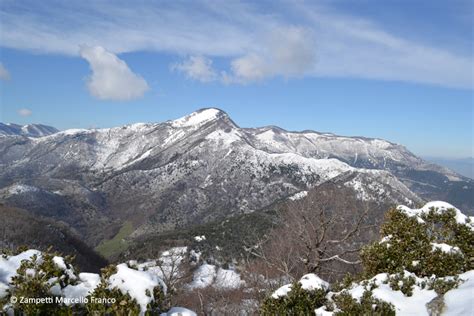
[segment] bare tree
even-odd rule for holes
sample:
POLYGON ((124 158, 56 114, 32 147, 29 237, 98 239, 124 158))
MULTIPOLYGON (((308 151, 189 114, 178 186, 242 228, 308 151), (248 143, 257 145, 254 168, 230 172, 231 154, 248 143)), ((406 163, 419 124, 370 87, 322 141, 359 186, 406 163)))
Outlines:
POLYGON ((298 278, 305 273, 317 273, 331 279, 336 279, 350 270, 349 266, 356 266, 360 264, 358 252, 368 237, 363 235, 375 230, 375 223, 369 221, 367 216, 371 208, 369 202, 357 199, 355 193, 352 189, 337 186, 333 184, 328 184, 323 187, 312 191, 303 199, 295 201, 289 201, 281 212, 281 224, 255 246, 246 249, 261 260, 273 271, 291 280, 298 278))
POLYGON ((153 265, 155 270, 166 286, 167 290, 165 305, 165 307, 169 307, 173 306, 177 295, 185 290, 184 285, 189 282, 192 277, 192 267, 190 263, 188 252, 186 247, 175 247, 162 252, 160 256, 153 265))

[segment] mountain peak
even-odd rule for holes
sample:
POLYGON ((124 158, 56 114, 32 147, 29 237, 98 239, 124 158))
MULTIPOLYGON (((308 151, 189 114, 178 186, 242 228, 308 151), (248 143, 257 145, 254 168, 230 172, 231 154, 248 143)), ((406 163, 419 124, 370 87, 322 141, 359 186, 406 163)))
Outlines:
POLYGON ((230 119, 227 113, 217 108, 203 108, 181 118, 171 121, 172 127, 178 128, 199 127, 209 122, 221 119, 231 120, 230 119))

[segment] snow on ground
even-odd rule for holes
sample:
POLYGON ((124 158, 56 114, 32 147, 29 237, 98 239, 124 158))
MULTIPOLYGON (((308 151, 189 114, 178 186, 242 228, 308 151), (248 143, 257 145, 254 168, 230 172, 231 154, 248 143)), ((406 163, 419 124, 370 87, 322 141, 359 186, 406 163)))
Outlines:
POLYGON ((458 209, 452 205, 446 202, 438 201, 434 201, 426 204, 420 209, 413 209, 402 205, 397 208, 399 210, 411 217, 416 217, 419 223, 424 223, 424 221, 421 217, 428 214, 431 210, 440 215, 450 209, 453 209, 455 212, 455 218, 457 223, 468 226, 472 230, 474 231, 474 216, 467 216, 458 209))
MULTIPOLYGON (((309 291, 313 291, 318 289, 329 290, 329 283, 320 278, 315 274, 311 273, 303 276, 299 281, 302 289, 309 291)), ((276 299, 284 297, 288 295, 292 288, 292 284, 284 285, 275 291, 271 296, 276 299)))
POLYGON ((301 191, 289 197, 290 200, 294 201, 302 199, 307 196, 308 192, 306 191, 301 191))
POLYGON ((272 298, 277 299, 282 298, 288 295, 292 288, 292 284, 287 284, 282 286, 272 293, 272 298))
MULTIPOLYGON (((404 277, 411 277, 415 279, 415 284, 413 287, 413 294, 409 296, 404 295, 401 291, 397 291, 392 289, 389 284, 385 284, 389 277, 387 273, 381 273, 370 279, 368 283, 373 283, 377 286, 373 291, 373 297, 377 298, 390 303, 394 305, 397 315, 429 315, 426 304, 437 297, 437 293, 424 285, 428 284, 430 278, 419 278, 414 274, 404 270, 404 277)), ((474 302, 472 298, 474 297, 474 269, 458 276, 464 282, 456 288, 449 291, 444 295, 444 300, 445 306, 442 315, 474 315, 474 302)), ((353 284, 352 288, 348 291, 355 299, 359 299, 365 290, 371 286, 366 283, 361 282, 357 284, 353 284)), ((445 277, 446 281, 452 277, 445 277)))
MULTIPOLYGON (((389 278, 394 276, 386 273, 379 274, 368 280, 357 283, 353 283, 349 288, 339 292, 328 292, 326 297, 330 300, 335 295, 344 292, 348 293, 355 299, 359 301, 366 290, 373 289, 372 292, 373 297, 392 304, 394 307, 397 315, 417 315, 415 316, 430 315, 426 305, 439 295, 433 290, 428 289, 429 278, 419 278, 414 274, 404 270, 404 278, 412 277, 415 281, 412 295, 408 296, 397 290, 393 290, 388 282, 389 278)), ((444 296, 444 301, 445 307, 441 315, 446 315, 450 316, 459 315, 474 315, 474 295, 474 270, 459 275, 462 282, 458 287, 447 292, 444 296)), ((322 289, 329 290, 329 284, 314 274, 307 274, 301 278, 302 288, 309 291, 317 289, 322 289)), ((272 295, 273 299, 279 299, 288 295, 292 288, 292 284, 287 284, 274 291, 272 295)), ((325 306, 315 309, 315 315, 320 316, 330 316, 334 315, 334 311, 327 311, 325 306)), ((451 279, 451 276, 444 279, 451 279)))
POLYGON ((216 130, 206 136, 206 139, 209 140, 216 142, 220 144, 228 146, 229 145, 235 142, 241 141, 242 139, 242 134, 236 130, 231 130, 230 132, 226 132, 221 130, 216 130))
POLYGON ((300 279, 299 283, 301 284, 301 288, 305 290, 312 291, 319 289, 328 290, 329 288, 329 283, 323 280, 316 275, 316 274, 311 273, 305 275, 300 279))
MULTIPOLYGON (((429 315, 425 305, 437 296, 436 292, 434 290, 422 289, 420 285, 427 280, 416 277, 415 274, 405 271, 405 276, 411 276, 416 279, 416 283, 413 288, 413 296, 405 296, 401 291, 396 291, 391 288, 389 284, 385 284, 389 277, 389 275, 385 273, 379 274, 369 280, 369 284, 372 283, 377 286, 373 291, 373 297, 385 301, 394 305, 397 315, 429 315)), ((361 284, 356 284, 348 291, 355 299, 360 300, 365 290, 369 288, 369 286, 361 284)))
POLYGON ((240 275, 236 272, 237 271, 220 268, 217 271, 217 273, 216 278, 213 286, 220 289, 236 289, 243 285, 244 281, 240 278, 240 275))
MULTIPOLYGON (((135 299, 140 306, 142 315, 144 315, 148 304, 152 301, 153 289, 159 285, 166 293, 166 286, 153 268, 146 271, 131 268, 125 263, 116 265, 117 272, 109 277, 107 281, 109 290, 115 288, 135 299)), ((57 282, 57 277, 51 278, 48 282, 53 285, 51 288, 51 294, 64 297, 64 302, 69 305, 77 301, 83 302, 86 297, 93 292, 99 284, 101 280, 100 275, 93 273, 80 273, 76 276, 73 269, 67 265, 62 257, 54 256, 53 262, 57 267, 65 272, 69 276, 71 280, 75 280, 74 285, 71 284, 62 289, 57 282)), ((23 260, 30 260, 32 256, 37 255, 41 263, 41 252, 36 250, 27 250, 15 256, 0 256, 0 298, 6 297, 9 284, 23 260)), ((166 252, 168 254, 182 253, 183 248, 173 248, 166 252)), ((164 315, 179 315, 179 308, 175 308, 172 313, 164 315)), ((38 272, 31 269, 30 273, 33 275, 38 272)), ((182 315, 196 315, 188 310, 188 314, 182 315)))
POLYGON ((161 314, 161 316, 196 316, 198 315, 194 312, 188 309, 181 307, 173 307, 166 313, 161 314))
POLYGON ((31 192, 35 192, 39 191, 39 189, 33 186, 21 184, 15 184, 8 187, 8 192, 10 195, 21 194, 31 192))
POLYGON ((163 143, 160 145, 163 147, 168 146, 166 145, 171 144, 184 137, 186 134, 183 130, 179 130, 175 131, 176 130, 170 130, 169 133, 168 137, 164 139, 163 143))
POLYGON ((206 240, 206 239, 205 235, 201 235, 203 236, 196 236, 194 237, 195 241, 200 242, 204 240, 206 240))
POLYGON ((130 268, 125 264, 119 264, 117 267, 117 273, 113 274, 109 279, 109 289, 118 288, 123 293, 127 293, 138 302, 141 308, 141 312, 143 313, 147 310, 147 305, 152 302, 153 289, 158 286, 165 288, 163 281, 155 274, 147 271, 140 271, 130 268))
POLYGON ((193 279, 192 282, 187 286, 191 289, 200 288, 204 288, 209 286, 212 285, 216 277, 217 273, 216 266, 208 264, 203 264, 196 269, 193 275, 193 279))
POLYGON ((439 243, 431 242, 432 248, 433 251, 438 250, 440 250, 445 253, 462 253, 459 247, 449 245, 445 243, 439 243))
MULTIPOLYGON (((159 278, 164 279, 169 279, 173 278, 178 277, 183 273, 179 268, 185 258, 187 251, 187 247, 174 247, 162 252, 159 259, 145 262, 137 265, 138 270, 143 271, 149 271, 155 273, 159 278)), ((135 262, 129 262, 131 264, 135 262)))
POLYGON ((67 130, 61 131, 57 133, 51 135, 45 136, 48 137, 59 137, 62 135, 72 136, 75 135, 85 133, 92 133, 93 131, 94 130, 84 129, 69 129, 67 130))
POLYGON ((236 289, 244 285, 244 282, 236 271, 228 269, 218 268, 214 265, 208 264, 203 264, 195 270, 193 275, 193 279, 189 285, 188 283, 188 289, 204 288, 210 286, 219 289, 236 289))
POLYGON ((445 307, 443 315, 449 316, 462 315, 474 315, 474 269, 459 276, 461 280, 465 281, 455 289, 450 290, 444 295, 444 299, 445 307))
POLYGON ((27 250, 15 256, 10 256, 6 257, 0 256, 0 298, 6 295, 6 293, 2 293, 1 290, 2 288, 5 289, 5 285, 8 289, 8 285, 11 281, 12 277, 16 275, 16 271, 20 266, 22 261, 30 259, 35 255, 41 258, 41 252, 37 250, 27 250))
POLYGON ((171 122, 171 125, 175 128, 187 127, 191 127, 195 126, 198 127, 209 121, 210 121, 216 118, 220 112, 219 110, 210 108, 212 109, 207 109, 197 112, 191 113, 191 114, 178 119, 171 122))
POLYGON ((78 281, 76 285, 69 285, 62 289, 62 293, 65 298, 71 299, 65 301, 70 303, 76 300, 80 300, 86 297, 93 292, 95 288, 99 285, 100 281, 100 275, 93 273, 80 273, 79 276, 78 281))

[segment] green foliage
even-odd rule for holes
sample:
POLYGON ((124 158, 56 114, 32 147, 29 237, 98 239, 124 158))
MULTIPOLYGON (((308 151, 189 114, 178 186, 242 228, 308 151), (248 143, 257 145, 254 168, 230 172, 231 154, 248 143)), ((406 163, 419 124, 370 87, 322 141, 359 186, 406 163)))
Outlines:
POLYGON ((123 294, 118 288, 109 289, 107 282, 101 282, 91 295, 88 296, 88 302, 85 306, 86 311, 90 314, 95 315, 138 315, 140 312, 140 308, 135 299, 131 298, 129 294, 123 294))
MULTIPOLYGON (((71 280, 69 275, 57 267, 52 258, 57 254, 43 253, 40 259, 35 255, 29 260, 22 261, 20 266, 17 270, 17 275, 12 278, 10 291, 5 300, 11 302, 11 306, 16 312, 23 313, 27 315, 47 315, 53 313, 59 315, 68 315, 72 312, 70 309, 56 301, 56 296, 51 294, 51 287, 56 286, 63 288, 70 284, 74 284, 74 280, 71 280), (22 299, 35 299, 35 301, 22 301, 22 299), (11 300, 12 297, 16 298, 16 301, 11 300)), ((71 268, 70 263, 71 258, 66 256, 65 261, 67 268, 71 268)))
POLYGON ((138 315, 140 311, 140 307, 137 303, 135 299, 131 298, 129 294, 123 294, 118 288, 109 289, 109 284, 108 280, 113 274, 117 273, 117 267, 111 265, 101 270, 101 282, 93 292, 87 298, 88 303, 84 306, 89 314, 96 315, 103 315, 107 314, 112 315, 118 314, 123 315, 138 315))
POLYGON ((374 281, 364 281, 360 283, 361 278, 368 279, 380 273, 390 274, 385 282, 393 291, 400 291, 406 296, 412 296, 415 285, 433 290, 442 295, 459 284, 458 274, 473 269, 474 245, 474 234, 468 225, 459 224, 456 220, 456 213, 454 209, 439 212, 433 209, 419 217, 409 216, 397 209, 393 209, 387 212, 385 221, 381 228, 381 235, 385 236, 381 241, 365 246, 361 252, 361 257, 363 265, 363 273, 356 277, 349 275, 333 288, 334 295, 328 299, 321 296, 319 300, 312 297, 310 292, 303 291, 300 286, 296 283, 286 297, 278 299, 267 298, 261 307, 261 315, 299 315, 310 314, 317 308, 325 305, 327 310, 336 311, 334 315, 395 315, 394 306, 372 296, 373 291, 377 286, 374 281), (354 299, 346 289, 350 288, 356 280, 366 289, 360 300, 354 299), (446 252, 433 246, 436 244, 446 244, 452 247, 452 251, 446 252), (418 281, 416 277, 426 277, 422 282, 418 281))
POLYGON ((162 287, 160 286, 156 286, 153 290, 153 295, 154 301, 153 299, 152 303, 148 304, 147 309, 148 310, 150 315, 154 312, 160 312, 169 309, 169 297, 166 297, 166 296, 162 287))
POLYGON ((97 252, 106 258, 110 258, 126 250, 129 245, 126 239, 134 230, 133 224, 127 220, 120 229, 118 233, 110 240, 103 240, 95 249, 97 252))
POLYGON ((470 258, 474 255, 474 233, 466 226, 456 222, 454 209, 439 213, 434 209, 422 216, 424 223, 419 222, 416 217, 411 217, 396 209, 391 209, 386 216, 386 220, 381 229, 381 235, 388 239, 365 246, 361 253, 361 257, 366 277, 371 277, 382 272, 397 273, 407 270, 421 277, 435 275, 440 277, 462 273, 473 268, 470 258), (433 251, 432 242, 437 243, 445 243, 449 245, 458 247, 461 251, 447 253, 437 249, 433 251))
POLYGON ((412 296, 413 294, 413 287, 416 283, 416 279, 412 276, 406 276, 402 273, 398 273, 394 275, 392 275, 389 279, 389 284, 392 290, 399 291, 400 291, 406 296, 412 296))
MULTIPOLYGON (((71 307, 60 303, 60 297, 53 294, 69 285, 77 284, 75 276, 57 267, 53 258, 60 255, 55 253, 43 252, 40 257, 35 255, 27 260, 23 260, 17 271, 17 275, 13 277, 7 296, 0 299, 0 315, 7 305, 17 315, 140 315, 140 307, 135 300, 128 293, 124 294, 117 288, 110 288, 109 278, 117 272, 116 266, 111 265, 101 270, 101 281, 95 289, 86 299, 84 305, 78 304, 71 307), (27 303, 20 301, 22 297, 37 300, 32 300, 27 303), (18 301, 11 300, 12 297, 16 297, 18 301)), ((146 293, 154 299, 147 307, 146 315, 156 315, 165 310, 163 306, 167 298, 161 286, 156 286, 151 293, 146 293)), ((72 257, 65 257, 64 261, 67 269, 74 270, 71 264, 72 257)))
POLYGON ((260 311, 260 315, 307 315, 314 314, 314 310, 322 306, 327 302, 325 290, 319 289, 312 291, 303 290, 300 283, 297 282, 292 285, 292 288, 288 295, 278 299, 276 299, 269 297, 265 300, 261 306, 260 311))
POLYGON ((329 301, 326 297, 327 292, 323 290, 309 291, 303 290, 299 282, 292 284, 292 289, 286 296, 276 299, 269 297, 262 304, 260 310, 260 315, 309 315, 314 314, 314 310, 323 306, 329 311, 338 311, 334 314, 340 316, 365 315, 388 316, 396 315, 393 305, 373 297, 372 290, 376 286, 368 285, 371 289, 365 291, 359 301, 353 298, 348 292, 344 290, 338 294, 332 295, 332 301, 329 301))
POLYGON ((333 287, 332 285, 332 289, 334 292, 338 292, 351 286, 352 284, 353 283, 359 281, 357 277, 349 273, 347 273, 340 282, 336 283, 333 287))
POLYGON ((334 314, 337 316, 370 315, 379 316, 395 316, 395 311, 393 305, 375 298, 372 296, 372 292, 366 290, 360 299, 360 302, 355 299, 348 293, 344 291, 340 294, 334 296, 333 300, 339 310, 334 314))
POLYGON ((458 276, 455 276, 455 277, 448 279, 437 278, 432 280, 433 281, 429 282, 428 287, 430 289, 435 290, 436 293, 442 295, 446 293, 448 291, 452 289, 457 287, 460 283, 461 282, 458 276))

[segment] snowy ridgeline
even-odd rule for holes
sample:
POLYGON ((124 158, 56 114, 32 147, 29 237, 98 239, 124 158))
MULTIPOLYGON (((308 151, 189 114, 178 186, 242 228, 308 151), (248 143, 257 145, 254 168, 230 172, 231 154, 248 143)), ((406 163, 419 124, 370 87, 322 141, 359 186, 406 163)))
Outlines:
MULTIPOLYGON (((117 289, 124 294, 128 294, 131 298, 135 299, 141 310, 141 314, 145 314, 148 305, 154 301, 153 290, 157 286, 162 288, 165 295, 167 290, 164 280, 181 277, 182 271, 180 267, 187 254, 199 257, 199 253, 192 251, 188 253, 187 247, 176 247, 163 252, 160 259, 141 263, 131 261, 117 265, 115 273, 107 278, 108 289, 117 289)), ((93 273, 76 273, 73 267, 65 263, 64 258, 56 256, 52 259, 57 268, 63 271, 73 282, 62 289, 56 277, 47 281, 52 285, 50 294, 56 297, 64 298, 60 302, 68 306, 87 303, 87 297, 92 294, 102 281, 100 275, 93 273)), ((232 289, 240 287, 244 283, 237 272, 221 268, 208 264, 202 264, 195 269, 191 282, 184 287, 191 291, 198 288, 212 287, 218 289, 232 289)), ((38 258, 38 262, 42 262, 42 252, 35 250, 27 250, 17 255, 0 257, 0 299, 6 297, 13 277, 17 275, 17 271, 23 261, 31 260, 34 255, 38 258)), ((166 313, 161 314, 165 316, 192 316, 196 313, 182 307, 173 307, 166 313)), ((41 272, 28 269, 27 274, 32 277, 41 272)), ((4 310, 9 311, 8 303, 4 310)), ((205 238, 203 235, 198 238, 205 238)))

